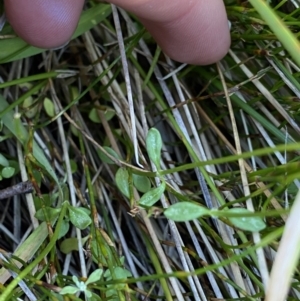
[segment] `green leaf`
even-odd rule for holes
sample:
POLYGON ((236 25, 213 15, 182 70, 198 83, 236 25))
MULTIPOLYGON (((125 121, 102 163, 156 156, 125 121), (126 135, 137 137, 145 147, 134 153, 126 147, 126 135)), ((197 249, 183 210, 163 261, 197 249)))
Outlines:
POLYGON ((63 295, 68 294, 72 295, 76 294, 79 290, 80 289, 74 286, 67 286, 63 288, 62 289, 59 293, 63 295))
POLYGON ((72 123, 70 126, 71 131, 74 136, 78 137, 78 130, 72 123))
POLYGON ((46 112, 49 117, 54 117, 55 115, 55 110, 54 106, 53 101, 46 97, 44 100, 43 105, 46 112))
MULTIPOLYGON (((127 279, 128 277, 132 277, 132 274, 127 270, 121 267, 118 266, 114 268, 114 279, 127 279)), ((120 290, 125 288, 126 287, 125 283, 119 283, 114 285, 113 284, 114 289, 120 290)))
POLYGON ((165 186, 165 182, 162 182, 159 187, 153 188, 144 194, 139 201, 139 205, 149 207, 153 206, 161 197, 165 190, 166 184, 165 186))
POLYGON ((69 206, 69 214, 70 220, 74 226, 82 230, 89 226, 90 225, 92 221, 90 217, 83 208, 77 207, 69 206))
MULTIPOLYGON (((95 123, 101 123, 101 120, 99 116, 96 108, 92 108, 89 114, 89 119, 95 123)), ((115 115, 116 114, 114 109, 107 107, 103 110, 104 116, 107 121, 111 120, 115 115)))
MULTIPOLYGON (((69 159, 72 174, 76 173, 78 169, 78 168, 77 164, 75 160, 71 159, 70 161, 69 159)), ((65 167, 65 164, 64 165, 65 167)))
POLYGON ((127 270, 121 267, 118 266, 114 268, 114 272, 116 280, 117 279, 126 279, 128 277, 132 277, 132 274, 127 270))
POLYGON ((162 141, 161 136, 158 130, 154 128, 151 128, 148 132, 146 139, 146 148, 149 156, 151 160, 155 165, 158 170, 160 169, 160 161, 161 157, 162 141))
POLYGON ((42 194, 42 197, 34 196, 34 204, 36 211, 37 211, 43 207, 44 206, 54 208, 50 206, 52 205, 55 198, 55 194, 51 196, 50 194, 42 194))
POLYGON ((94 108, 93 107, 89 113, 89 119, 95 123, 101 123, 101 121, 99 117, 96 109, 94 108))
MULTIPOLYGON (((15 257, 21 259, 17 261, 12 259, 12 263, 19 267, 20 268, 21 267, 23 262, 25 263, 31 260, 33 256, 35 256, 43 243, 44 243, 45 239, 49 237, 49 234, 47 226, 45 222, 44 222, 38 226, 22 244, 20 244, 16 251, 13 254, 15 257)), ((0 270, 0 283, 5 283, 11 276, 10 272, 3 267, 0 270)))
POLYGON ((91 210, 88 208, 82 207, 78 207, 80 208, 80 210, 84 211, 89 217, 91 214, 91 210))
POLYGON ((10 160, 8 161, 9 163, 9 167, 13 167, 15 170, 14 174, 15 176, 18 172, 19 174, 20 169, 19 162, 18 162, 14 160, 10 160))
POLYGON ((107 280, 111 279, 111 271, 108 269, 104 272, 104 276, 106 279, 107 280))
POLYGON ((115 178, 116 184, 119 190, 128 198, 130 198, 129 178, 129 175, 127 169, 122 167, 123 168, 119 168, 116 174, 115 178))
MULTIPOLYGON (((110 289, 106 291, 105 294, 108 300, 113 301, 119 301, 117 294, 117 291, 114 289, 110 289)), ((115 288, 115 285, 114 286, 115 288)))
POLYGON ((226 212, 235 213, 240 213, 241 217, 228 217, 228 218, 233 225, 238 228, 242 230, 254 232, 257 232, 263 230, 266 226, 266 225, 262 218, 258 216, 243 216, 244 213, 248 213, 252 212, 245 208, 230 208, 232 209, 226 210, 226 212))
POLYGON ((78 251, 78 239, 74 237, 70 238, 68 238, 62 241, 62 243, 60 245, 60 251, 65 254, 71 253, 73 251, 78 251))
POLYGON ((9 178, 13 176, 15 172, 15 168, 11 167, 4 167, 1 172, 2 177, 5 178, 9 178))
POLYGON ((38 110, 38 106, 35 104, 32 96, 28 96, 24 101, 22 105, 23 110, 24 109, 26 117, 31 119, 32 118, 35 116, 38 110))
MULTIPOLYGON (((64 239, 60 245, 60 250, 65 254, 71 253, 73 251, 78 251, 78 239, 75 237, 70 238, 64 239)), ((81 238, 81 244, 84 245, 89 238, 89 236, 88 236, 81 238)), ((68 224, 69 226, 69 223, 68 224)))
POLYGON ((64 219, 62 222, 59 233, 58 239, 59 239, 65 236, 67 232, 68 232, 70 227, 69 220, 64 219))
POLYGON ((182 202, 172 205, 164 211, 164 215, 169 219, 175 221, 181 222, 188 221, 199 218, 200 217, 209 214, 210 210, 204 207, 188 202, 182 202))
MULTIPOLYGON (((102 162, 109 164, 115 164, 115 162, 113 161, 105 154, 100 150, 98 148, 97 152, 102 162)), ((115 158, 119 160, 121 160, 121 158, 112 148, 105 146, 104 147, 102 147, 106 150, 105 151, 115 158)))
POLYGON ((45 207, 43 210, 43 208, 39 209, 36 213, 35 216, 38 220, 43 221, 47 221, 47 219, 44 212, 45 209, 46 214, 50 221, 52 221, 59 216, 59 214, 61 210, 60 208, 45 207))
POLYGON ((137 190, 143 193, 145 193, 149 191, 151 187, 151 183, 148 177, 143 176, 135 174, 133 174, 133 183, 137 190))
POLYGON ((94 271, 90 274, 90 275, 85 283, 87 285, 91 283, 99 281, 101 278, 103 273, 103 269, 98 269, 94 271))
POLYGON ((89 300, 93 301, 91 300, 92 294, 90 291, 86 290, 84 292, 87 299, 87 300, 91 301, 89 300))
POLYGON ((99 297, 101 296, 99 296, 95 293, 91 293, 92 295, 90 299, 88 300, 91 301, 101 301, 103 300, 99 297))
POLYGON ((298 39, 296 35, 287 27, 285 23, 282 19, 282 17, 278 16, 273 8, 268 5, 267 1, 263 1, 249 0, 251 4, 263 18, 266 23, 274 33, 280 42, 283 46, 285 50, 287 50, 296 63, 300 66, 299 50, 300 44, 298 39))
POLYGON ((3 167, 8 167, 9 166, 9 162, 0 152, 0 165, 5 166, 3 167))
POLYGON ((105 252, 108 252, 107 248, 109 247, 107 245, 101 246, 98 245, 96 240, 94 239, 93 239, 91 244, 92 256, 93 261, 98 265, 107 266, 107 262, 105 256, 103 255, 102 248, 106 249, 105 250, 105 252))

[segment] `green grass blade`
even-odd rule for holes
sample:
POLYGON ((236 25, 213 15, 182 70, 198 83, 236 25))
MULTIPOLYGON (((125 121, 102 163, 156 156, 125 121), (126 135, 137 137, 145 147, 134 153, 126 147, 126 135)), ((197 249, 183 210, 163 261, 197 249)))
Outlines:
POLYGON ((296 37, 288 28, 276 14, 268 4, 267 1, 261 0, 250 0, 250 2, 257 11, 262 17, 280 41, 284 46, 296 63, 300 66, 300 58, 299 54, 300 50, 300 44, 296 37))
MULTIPOLYGON (((14 252, 14 256, 19 258, 25 262, 28 262, 32 258, 48 236, 49 232, 48 234, 47 226, 45 222, 43 222, 39 227, 35 229, 31 235, 25 240, 23 244, 21 244, 19 248, 14 252)), ((5 283, 11 276, 10 272, 8 271, 3 267, 0 270, 0 283, 5 283)), ((20 263, 19 262, 15 262, 15 264, 19 267, 20 267, 20 263)))

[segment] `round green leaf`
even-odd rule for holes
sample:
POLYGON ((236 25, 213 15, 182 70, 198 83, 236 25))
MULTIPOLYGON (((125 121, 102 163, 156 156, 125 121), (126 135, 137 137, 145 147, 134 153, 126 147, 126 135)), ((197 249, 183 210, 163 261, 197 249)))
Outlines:
POLYGON ((68 238, 62 241, 62 243, 60 245, 60 251, 65 254, 71 253, 73 251, 78 251, 78 239, 74 237, 72 238, 68 238))
POLYGON ((139 202, 139 205, 149 207, 153 206, 161 197, 165 190, 165 182, 162 182, 159 187, 153 188, 144 194, 141 198, 139 202))
POLYGON ((81 207, 80 206, 80 210, 84 211, 89 217, 91 214, 91 210, 89 208, 81 207))
MULTIPOLYGON (((95 123, 101 123, 101 119, 100 119, 96 108, 92 108, 89 114, 89 119, 95 123)), ((111 120, 115 115, 115 110, 111 108, 107 107, 103 111, 105 118, 107 121, 111 120)))
POLYGON ((44 100, 44 104, 43 102, 44 108, 46 112, 49 117, 54 117, 55 115, 55 111, 53 101, 46 97, 44 100))
POLYGON ((80 289, 74 286, 67 286, 63 288, 62 289, 59 293, 63 295, 68 294, 72 295, 76 294, 79 290, 80 289))
POLYGON ((79 90, 77 86, 71 86, 70 91, 72 101, 73 99, 74 101, 77 97, 78 99, 79 94, 79 90))
POLYGON ((206 208, 189 202, 181 202, 173 205, 172 205, 164 211, 164 215, 169 219, 171 220, 180 222, 193 220, 205 215, 208 215, 210 211, 206 208))
POLYGON ((132 274, 127 270, 121 267, 118 266, 114 268, 114 272, 116 280, 117 279, 126 279, 128 277, 132 277, 132 274))
POLYGON ((27 118, 33 118, 36 114, 38 110, 38 106, 37 105, 33 105, 34 103, 33 97, 31 95, 24 100, 24 101, 22 106, 24 110, 25 108, 25 114, 27 118))
POLYGON ((155 165, 157 169, 160 169, 160 161, 161 157, 162 141, 161 136, 158 130, 154 128, 151 128, 148 132, 146 139, 146 146, 148 154, 151 160, 155 165))
POLYGON ((76 227, 82 230, 89 226, 90 225, 92 221, 90 217, 83 208, 70 206, 68 209, 69 209, 69 217, 72 224, 76 227))
POLYGON ((9 178, 13 176, 15 171, 15 168, 13 167, 4 167, 2 170, 1 174, 3 178, 9 178))
POLYGON ((14 174, 15 176, 18 172, 19 174, 20 169, 19 162, 14 160, 8 160, 9 164, 9 167, 13 167, 15 170, 14 174))
POLYGON ((149 179, 147 177, 135 174, 133 174, 133 183, 137 190, 143 193, 145 193, 149 191, 151 187, 151 183, 149 179))
POLYGON ((254 232, 257 232, 263 230, 266 226, 266 225, 262 218, 258 216, 243 216, 243 214, 252 212, 245 208, 232 208, 226 211, 227 212, 234 213, 238 213, 242 216, 238 217, 228 217, 228 218, 233 225, 238 228, 242 230, 254 232))
POLYGON ((9 165, 9 163, 7 159, 0 153, 0 165, 5 166, 3 167, 8 167, 9 165))
MULTIPOLYGON (((100 150, 98 148, 98 151, 97 151, 100 158, 102 162, 109 164, 115 164, 115 162, 113 161, 105 154, 100 150)), ((120 160, 121 160, 120 156, 111 148, 106 146, 102 147, 112 156, 117 159, 120 160)))
POLYGON ((70 161, 71 169, 72 174, 73 173, 77 172, 78 168, 76 161, 71 159, 70 161))
POLYGON ((89 114, 89 119, 95 123, 101 123, 101 121, 99 117, 96 109, 94 108, 92 108, 89 114))
POLYGON ((36 218, 41 221, 47 221, 47 217, 51 221, 58 217, 59 214, 61 210, 61 208, 59 208, 45 207, 44 209, 42 208, 37 211, 35 215, 36 218), (46 218, 45 213, 47 216, 46 218))
MULTIPOLYGON (((127 279, 128 277, 132 277, 132 274, 127 270, 121 267, 118 266, 114 268, 114 271, 115 279, 127 279)), ((119 283, 114 285, 114 288, 118 290, 126 288, 125 287, 125 283, 119 283)))
MULTIPOLYGON (((71 237, 73 238, 68 238, 63 240, 60 245, 60 250, 65 254, 71 253, 73 251, 78 251, 78 239, 75 237, 71 237)), ((81 238, 81 244, 84 245, 89 238, 89 236, 88 236, 81 238)), ((69 226, 69 223, 68 224, 69 226)))
POLYGON ((129 175, 127 169, 123 168, 119 168, 116 174, 115 178, 116 184, 120 191, 128 198, 130 198, 129 180, 129 175))
POLYGON ((70 126, 71 131, 74 136, 78 137, 78 130, 72 123, 70 126))

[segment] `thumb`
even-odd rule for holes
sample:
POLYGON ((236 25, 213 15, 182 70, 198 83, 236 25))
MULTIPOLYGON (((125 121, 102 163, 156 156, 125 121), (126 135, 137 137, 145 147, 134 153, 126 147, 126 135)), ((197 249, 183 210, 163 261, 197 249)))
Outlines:
POLYGON ((4 0, 6 17, 18 35, 31 45, 42 48, 57 48, 68 42, 75 30, 84 4, 84 0, 4 0))
POLYGON ((223 0, 131 0, 109 0, 113 3, 137 15, 161 47, 169 56, 175 60, 187 63, 205 65, 213 63, 224 57, 228 51, 230 44, 230 39, 229 28, 223 0))
MULTIPOLYGON (((225 9, 222 0, 171 0, 111 0, 110 2, 120 6, 136 14, 157 41, 163 50, 172 58, 182 62, 207 65, 219 60, 227 53, 230 43, 230 38, 225 9)), ((32 45, 43 48, 56 48, 66 43, 71 37, 77 25, 84 2, 83 0, 4 0, 7 18, 18 35, 32 45)))

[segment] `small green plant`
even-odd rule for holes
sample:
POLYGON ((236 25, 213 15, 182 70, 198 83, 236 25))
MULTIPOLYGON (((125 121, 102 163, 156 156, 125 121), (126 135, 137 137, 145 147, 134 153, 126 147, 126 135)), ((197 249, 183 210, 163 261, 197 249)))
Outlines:
MULTIPOLYGON (((113 271, 110 271, 109 269, 105 271, 104 275, 105 281, 117 280, 126 279, 129 277, 132 277, 131 273, 123 267, 118 266, 113 268, 113 271)), ((118 292, 121 291, 127 290, 127 284, 125 283, 117 283, 115 284, 107 285, 107 289, 105 293, 106 296, 108 300, 115 301, 119 301, 118 292)))
POLYGON ((90 301, 97 300, 101 300, 96 294, 92 293, 89 287, 89 284, 92 284, 100 280, 103 274, 103 270, 102 269, 98 269, 93 272, 92 272, 88 278, 85 282, 81 281, 79 281, 77 276, 73 276, 72 279, 74 283, 76 286, 71 285, 67 286, 64 287, 60 292, 61 295, 65 295, 68 294, 73 295, 81 292, 85 294, 86 299, 90 301))
MULTIPOLYGON (((90 212, 88 209, 81 207, 75 207, 71 206, 68 202, 67 210, 67 214, 64 218, 63 223, 64 226, 62 228, 63 233, 60 233, 60 236, 62 236, 68 231, 69 227, 69 222, 70 222, 77 228, 82 230, 86 228, 90 225, 92 221, 90 216, 90 212)), ((55 221, 59 215, 61 210, 61 208, 54 208, 47 206, 44 208, 42 208, 37 211, 35 217, 41 221, 47 221, 46 217, 47 219, 48 217, 50 221, 55 221)))
POLYGON ((83 37, 56 51, 47 51, 29 46, 14 33, 9 23, 5 24, 0 41, 1 49, 0 113, 0 190, 24 183, 26 177, 32 185, 34 194, 19 194, 1 201, 1 253, 7 260, 1 257, 0 278, 0 301, 23 299, 34 300, 115 301, 136 300, 200 300, 202 296, 201 278, 207 283, 209 298, 223 300, 290 300, 299 295, 298 248, 293 247, 299 240, 299 196, 300 126, 299 35, 300 29, 298 1, 223 1, 231 28, 232 48, 222 60, 210 67, 175 63, 164 57, 160 48, 136 17, 123 11, 121 26, 114 27, 111 6, 100 1, 87 1, 74 37, 93 29, 83 37), (124 49, 119 52, 113 40, 125 30, 124 49), (134 276, 127 271, 120 255, 126 256, 126 266, 134 276), (147 125, 158 126, 145 132, 147 125), (128 64, 120 63, 126 57, 128 64))
MULTIPOLYGON (((98 281, 104 279, 104 281, 119 280, 123 280, 128 278, 132 276, 130 272, 124 268, 117 266, 116 268, 115 266, 111 272, 108 268, 104 273, 103 269, 98 269, 92 272, 86 281, 80 281, 77 276, 73 276, 72 279, 75 285, 69 285, 62 288, 60 292, 61 295, 66 295, 68 294, 73 295, 79 293, 84 293, 86 300, 93 301, 102 300, 99 295, 93 292, 93 285, 96 285, 98 281)), ((120 301, 118 293, 122 291, 127 290, 127 286, 126 283, 117 283, 115 284, 110 284, 101 290, 105 291, 106 300, 116 301, 120 301)))
MULTIPOLYGON (((179 222, 188 221, 202 217, 224 218, 228 220, 228 223, 242 230, 256 232, 263 230, 267 226, 261 217, 245 208, 238 207, 232 208, 225 208, 222 210, 209 209, 200 204, 189 201, 183 201, 172 205, 163 211, 161 210, 168 219, 179 222)), ((157 169, 157 175, 160 180, 160 185, 156 187, 148 189, 139 200, 138 205, 152 212, 153 212, 152 207, 157 203, 164 193, 167 187, 165 178, 161 174, 161 169, 160 165, 162 144, 161 136, 158 130, 151 127, 146 138, 146 148, 150 159, 157 169)), ((119 189, 126 197, 130 197, 130 189, 129 173, 126 168, 120 168, 116 174, 116 182, 119 189)))

